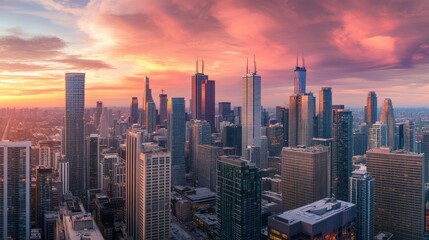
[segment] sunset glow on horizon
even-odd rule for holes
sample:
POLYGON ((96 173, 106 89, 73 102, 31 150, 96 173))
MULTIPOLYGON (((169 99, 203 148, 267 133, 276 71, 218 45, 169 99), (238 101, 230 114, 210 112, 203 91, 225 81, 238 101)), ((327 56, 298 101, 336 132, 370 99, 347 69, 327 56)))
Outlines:
POLYGON ((241 77, 245 72, 247 59, 256 55, 257 70, 262 77, 262 105, 268 107, 287 104, 293 88, 293 70, 298 54, 300 63, 304 54, 307 72, 308 89, 317 95, 320 87, 331 86, 334 94, 333 104, 344 104, 350 107, 360 107, 364 105, 368 91, 376 90, 380 104, 384 98, 391 98, 394 106, 427 106, 429 98, 429 2, 424 0, 409 1, 316 1, 312 0, 296 1, 275 0, 271 1, 244 0, 232 1, 128 0, 3 0, 0 9, 0 107, 64 107, 64 73, 69 72, 86 72, 86 107, 95 107, 96 101, 101 100, 105 106, 128 106, 132 96, 142 98, 144 76, 150 77, 153 96, 158 106, 158 95, 164 89, 169 97, 185 97, 188 105, 191 89, 191 75, 195 73, 195 61, 204 59, 206 75, 216 82, 216 102, 228 101, 235 105, 241 105, 241 77))

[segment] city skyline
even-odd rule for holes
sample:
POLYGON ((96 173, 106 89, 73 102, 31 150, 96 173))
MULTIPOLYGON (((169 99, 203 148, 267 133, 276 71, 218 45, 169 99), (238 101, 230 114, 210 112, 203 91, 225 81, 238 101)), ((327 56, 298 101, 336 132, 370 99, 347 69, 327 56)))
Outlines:
POLYGON ((241 101, 235 90, 240 86, 240 77, 245 71, 245 58, 255 54, 258 60, 258 71, 264 78, 262 85, 262 106, 271 107, 285 105, 293 91, 293 70, 297 56, 305 56, 307 75, 307 92, 317 93, 320 87, 332 87, 334 104, 342 103, 350 107, 359 107, 365 105, 367 91, 376 91, 379 99, 391 98, 396 107, 409 106, 425 106, 424 97, 429 88, 426 77, 429 49, 426 31, 421 30, 429 21, 426 16, 429 8, 429 3, 420 0, 409 4, 400 3, 336 2, 323 3, 315 1, 297 2, 247 3, 240 1, 229 4, 222 1, 185 3, 174 1, 163 1, 149 5, 133 1, 75 1, 71 2, 37 1, 22 2, 6 0, 0 7, 0 53, 6 57, 0 61, 0 107, 62 107, 64 87, 62 83, 64 72, 86 72, 87 94, 85 106, 93 106, 99 99, 107 106, 126 106, 132 96, 142 97, 143 81, 146 74, 151 80, 153 94, 159 94, 163 88, 169 96, 190 98, 190 77, 194 71, 194 63, 197 58, 205 58, 205 72, 217 81, 217 101, 227 101, 240 106, 241 101), (242 25, 248 23, 248 31, 243 30, 242 25), (244 23, 241 15, 249 16, 244 23))

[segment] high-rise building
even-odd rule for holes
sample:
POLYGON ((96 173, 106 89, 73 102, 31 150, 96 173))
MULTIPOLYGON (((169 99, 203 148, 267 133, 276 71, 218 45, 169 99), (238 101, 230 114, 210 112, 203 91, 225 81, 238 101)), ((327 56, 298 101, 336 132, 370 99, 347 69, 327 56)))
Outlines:
POLYGON ((145 125, 148 132, 149 133, 153 133, 156 129, 156 107, 154 102, 153 101, 151 102, 147 102, 147 104, 145 110, 146 115, 145 118, 146 122, 145 125))
POLYGON ((69 179, 70 181, 69 174, 69 162, 63 159, 63 160, 59 162, 59 175, 62 185, 62 194, 69 193, 69 179))
POLYGON ((215 146, 204 144, 200 144, 196 147, 198 148, 196 161, 198 162, 197 168, 198 166, 196 178, 197 180, 197 185, 201 187, 206 187, 213 191, 216 191, 216 185, 217 169, 216 169, 218 158, 223 154, 222 148, 215 146))
POLYGON ((353 132, 353 116, 351 111, 339 109, 333 112, 333 141, 332 164, 331 183, 332 181, 332 194, 338 199, 344 201, 348 201, 349 185, 349 177, 351 176, 352 168, 353 146, 352 142, 353 140, 352 136, 353 132))
POLYGON ((387 98, 383 101, 382 110, 380 121, 387 125, 387 146, 389 146, 392 150, 396 150, 395 141, 395 134, 396 126, 393 107, 391 99, 387 98))
POLYGON ((36 171, 36 198, 35 205, 37 210, 36 213, 36 220, 38 228, 43 228, 44 221, 44 217, 45 213, 53 210, 53 196, 52 191, 54 174, 51 168, 38 167, 36 171))
POLYGON ((282 149, 284 145, 284 130, 282 125, 278 123, 279 124, 271 125, 265 130, 267 130, 267 134, 268 146, 269 156, 280 156, 282 149))
POLYGON ((366 171, 366 167, 361 167, 360 169, 352 172, 352 176, 350 178, 350 183, 349 202, 354 203, 357 209, 356 226, 356 240, 373 240, 374 234, 374 178, 372 178, 371 174, 366 171))
POLYGON ((413 121, 409 120, 405 120, 402 124, 402 128, 398 128, 398 134, 397 132, 398 138, 398 149, 403 149, 406 151, 412 152, 416 152, 416 146, 415 148, 416 143, 415 126, 413 121))
POLYGON ((333 139, 331 138, 326 139, 324 138, 313 138, 313 146, 323 146, 327 148, 328 152, 328 156, 327 173, 327 182, 328 192, 327 196, 332 196, 332 170, 333 172, 332 165, 333 167, 332 163, 333 143, 333 139))
POLYGON ((96 127, 98 127, 100 123, 100 118, 102 113, 103 105, 102 101, 97 101, 96 106, 96 110, 94 116, 94 123, 96 127))
POLYGON ((140 159, 140 154, 142 150, 142 137, 143 131, 139 129, 130 129, 127 135, 126 142, 126 214, 125 221, 127 229, 126 228, 127 235, 129 239, 139 239, 140 230, 139 232, 140 227, 138 223, 138 213, 140 210, 138 206, 138 199, 140 187, 139 175, 140 165, 139 167, 140 159))
POLYGON ((201 95, 202 93, 201 100, 201 120, 205 120, 210 123, 212 132, 215 132, 215 81, 213 80, 205 80, 202 82, 201 89, 201 95))
POLYGON ((42 235, 42 239, 49 240, 55 240, 59 238, 57 235, 57 228, 58 214, 56 211, 52 211, 44 214, 44 219, 42 235))
POLYGON ((191 163, 192 167, 192 171, 194 179, 194 183, 199 175, 198 171, 199 169, 198 164, 199 166, 199 164, 197 156, 198 156, 198 145, 201 144, 211 144, 211 128, 210 124, 206 121, 196 120, 192 120, 191 123, 191 134, 189 140, 189 147, 191 163))
POLYGON ((202 119, 202 82, 208 80, 208 75, 204 75, 204 61, 203 59, 202 66, 202 70, 200 73, 199 68, 199 64, 197 59, 196 66, 196 71, 195 75, 192 75, 192 92, 191 96, 192 96, 191 102, 192 119, 202 119))
POLYGON ((185 160, 185 136, 186 132, 185 125, 185 103, 184 98, 170 98, 168 102, 168 122, 167 126, 168 130, 168 148, 171 154, 172 167, 171 174, 172 185, 184 185, 186 182, 185 173, 186 175, 185 160))
POLYGON ((231 116, 231 102, 219 102, 218 105, 218 116, 219 114, 222 118, 222 120, 230 121, 229 117, 231 116))
POLYGON ((238 106, 233 108, 234 118, 234 124, 239 125, 243 124, 242 123, 241 116, 242 118, 242 107, 240 106, 238 106))
POLYGON ((283 196, 282 201, 282 206, 283 210, 291 210, 324 198, 328 196, 328 153, 328 149, 323 146, 315 146, 313 147, 287 147, 283 148, 282 153, 281 173, 282 179, 282 192, 283 196))
MULTIPOLYGON (((429 131, 422 133, 421 141, 420 146, 421 144, 421 150, 420 152, 424 154, 424 159, 426 167, 427 166, 424 171, 425 173, 425 182, 428 183, 429 181, 429 131)), ((417 146, 417 143, 416 144, 417 146)))
POLYGON ((142 115, 141 124, 144 125, 146 124, 146 129, 147 127, 147 122, 146 118, 147 112, 146 114, 147 104, 150 102, 154 102, 152 96, 152 91, 150 87, 149 80, 150 79, 146 76, 145 75, 144 82, 142 105, 142 115))
POLYGON ((130 107, 130 121, 129 121, 131 124, 136 123, 138 123, 139 119, 138 102, 138 98, 136 97, 132 97, 130 107))
POLYGON ((367 104, 365 108, 365 122, 366 122, 369 127, 377 121, 377 97, 375 92, 374 91, 370 91, 368 94, 367 99, 367 104))
POLYGON ((218 233, 218 238, 222 240, 233 240, 240 239, 253 240, 260 239, 261 229, 261 175, 260 170, 246 160, 241 159, 236 156, 221 156, 217 167, 218 171, 217 184, 217 200, 218 218, 217 225, 218 233))
POLYGON ((302 66, 301 68, 298 64, 298 57, 297 57, 295 70, 294 71, 294 94, 297 95, 306 93, 306 70, 305 66, 304 57, 302 59, 302 66))
POLYGON ((283 128, 283 132, 284 140, 283 147, 285 147, 289 146, 288 142, 289 134, 289 128, 288 130, 289 122, 289 109, 284 107, 277 106, 276 109, 276 118, 278 122, 282 124, 283 128))
POLYGON ((367 151, 367 169, 371 174, 375 180, 375 195, 374 199, 375 217, 375 232, 384 231, 392 233, 396 239, 414 239, 418 240, 423 239, 424 229, 425 192, 424 171, 427 166, 424 160, 423 154, 409 153, 402 151, 392 151, 388 148, 380 148, 367 151))
POLYGON ((260 147, 260 143, 261 111, 261 76, 257 75, 256 68, 256 63, 254 63, 254 71, 251 73, 247 70, 246 74, 242 77, 242 115, 241 119, 242 123, 242 155, 248 160, 247 152, 247 147, 252 146, 260 147))
POLYGON ((160 106, 159 110, 160 120, 161 125, 164 125, 167 120, 167 105, 168 101, 167 94, 163 92, 165 91, 163 89, 162 92, 159 96, 160 100, 160 106))
POLYGON ((354 132, 353 135, 353 155, 363 155, 366 153, 368 142, 367 144, 368 138, 367 134, 361 132, 354 132))
POLYGON ((369 130, 369 134, 368 150, 370 150, 374 148, 379 148, 383 146, 387 146, 387 125, 381 122, 375 122, 369 130))
POLYGON ((319 107, 318 122, 319 120, 318 127, 318 137, 321 138, 331 138, 332 136, 332 92, 330 87, 323 87, 319 92, 319 107))
POLYGON ((102 112, 99 127, 99 134, 100 138, 105 139, 103 140, 108 140, 109 136, 109 135, 110 117, 108 108, 106 107, 104 107, 102 112))
POLYGON ((46 146, 40 146, 39 149, 39 166, 51 167, 51 151, 50 147, 46 146))
POLYGON ((100 188, 101 177, 100 170, 100 156, 99 158, 100 150, 100 139, 98 134, 91 134, 87 139, 87 152, 86 150, 87 156, 87 162, 86 160, 87 165, 86 169, 87 169, 86 177, 87 181, 86 189, 96 189, 100 188))
POLYGON ((312 93, 302 93, 304 94, 290 96, 289 113, 289 127, 288 125, 289 132, 288 143, 289 141, 289 146, 294 147, 298 145, 303 145, 310 146, 313 138, 313 130, 315 111, 315 98, 312 93))
POLYGON ((86 180, 84 175, 82 178, 82 173, 86 173, 86 168, 84 152, 84 118, 83 120, 85 97, 85 73, 65 73, 65 97, 66 101, 65 112, 65 154, 69 164, 69 183, 70 191, 76 196, 80 196, 85 193, 86 185, 85 187, 86 180))
POLYGON ((2 179, 2 184, 0 184, 0 233, 3 239, 12 239, 23 240, 30 239, 30 186, 31 182, 30 173, 30 152, 31 142, 18 142, 0 141, 0 164, 2 167, 2 171, 0 171, 0 179, 2 179))
POLYGON ((355 219, 357 212, 355 204, 338 200, 334 198, 324 198, 304 206, 275 215, 268 218, 268 239, 283 240, 299 240, 322 239, 355 239, 355 219))
POLYGON ((169 239, 170 235, 170 215, 171 167, 171 157, 169 152, 165 149, 161 149, 155 144, 145 143, 139 161, 139 178, 138 207, 137 217, 138 225, 141 228, 139 237, 135 239, 153 240, 162 239, 169 239))
POLYGON ((224 127, 222 131, 222 142, 224 147, 234 147, 236 155, 240 156, 242 155, 241 151, 242 145, 242 127, 239 125, 232 124, 224 127))

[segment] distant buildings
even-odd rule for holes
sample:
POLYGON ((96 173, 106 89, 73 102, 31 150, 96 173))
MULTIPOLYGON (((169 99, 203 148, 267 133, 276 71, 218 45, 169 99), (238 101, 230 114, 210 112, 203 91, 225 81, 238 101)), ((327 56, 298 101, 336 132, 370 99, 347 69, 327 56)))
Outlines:
POLYGON ((289 240, 334 239, 353 239, 356 233, 355 226, 357 211, 355 204, 330 198, 325 198, 303 206, 268 218, 268 239, 289 240))
POLYGON ((130 105, 130 121, 129 119, 130 124, 138 123, 139 119, 138 102, 138 98, 136 97, 132 97, 130 105))
POLYGON ((0 177, 2 180, 0 191, 0 200, 2 204, 0 204, 0 233, 3 239, 10 239, 25 240, 30 238, 30 186, 31 182, 30 175, 30 152, 31 142, 16 142, 0 141, 0 156, 2 168, 0 172, 0 177))
POLYGON ((254 165, 245 160, 243 160, 236 156, 222 156, 218 162, 217 195, 218 223, 217 222, 218 238, 222 240, 231 240, 240 239, 253 240, 260 239, 261 229, 261 173, 254 165))
POLYGON ((368 94, 367 99, 367 104, 364 109, 365 115, 365 122, 366 122, 368 126, 370 126, 377 121, 377 96, 375 92, 374 91, 370 91, 368 94))
POLYGON ((375 122, 369 129, 368 151, 375 148, 379 148, 383 146, 387 146, 387 126, 385 123, 379 122, 375 122))
POLYGON ((148 79, 147 75, 144 79, 144 83, 143 94, 142 111, 141 125, 145 125, 146 128, 148 128, 149 121, 153 121, 153 119, 152 112, 148 113, 148 104, 150 103, 154 103, 152 96, 152 91, 150 87, 149 77, 148 79), (147 119, 147 115, 148 115, 152 118, 151 119, 147 119))
POLYGON ((168 101, 167 94, 163 92, 165 91, 163 89, 161 94, 159 94, 160 107, 159 108, 160 121, 161 125, 164 125, 167 120, 167 105, 168 101))
POLYGON ((85 97, 85 73, 65 73, 65 101, 66 99, 65 108, 65 153, 66 157, 69 162, 69 183, 70 191, 77 196, 80 196, 85 193, 86 188, 85 183, 85 176, 82 177, 82 173, 86 172, 84 149, 84 118, 83 120, 85 97))
POLYGON ((392 151, 388 148, 380 148, 367 151, 367 169, 372 175, 375 180, 375 193, 374 197, 375 219, 375 232, 384 231, 390 232, 394 235, 396 239, 414 239, 418 240, 423 239, 425 218, 425 190, 424 171, 427 167, 422 154, 410 153, 399 151, 392 151))
POLYGON ((40 167, 36 169, 36 200, 35 205, 37 210, 36 213, 36 218, 37 226, 43 229, 44 221, 44 217, 45 213, 53 210, 53 192, 52 192, 54 173, 52 168, 40 167))
POLYGON ((102 177, 100 173, 100 159, 99 155, 100 151, 100 139, 98 134, 91 134, 87 139, 87 151, 86 149, 87 157, 86 155, 87 163, 87 168, 86 166, 87 172, 87 177, 86 175, 87 183, 87 189, 95 189, 100 188, 101 184, 101 177, 102 177))
POLYGON ((382 110, 380 121, 386 124, 387 126, 387 140, 386 144, 393 150, 397 149, 396 148, 395 143, 395 139, 396 133, 395 135, 396 126, 393 107, 391 99, 387 98, 383 101, 382 110))

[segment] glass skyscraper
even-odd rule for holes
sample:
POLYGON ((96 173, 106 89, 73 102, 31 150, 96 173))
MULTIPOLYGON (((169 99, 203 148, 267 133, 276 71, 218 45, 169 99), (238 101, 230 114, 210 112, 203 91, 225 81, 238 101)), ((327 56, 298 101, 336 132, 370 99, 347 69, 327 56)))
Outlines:
POLYGON ((304 60, 304 58, 302 58, 302 66, 301 68, 298 64, 298 58, 297 56, 296 66, 294 72, 294 94, 298 95, 301 94, 306 93, 306 70, 304 60))
POLYGON ((185 140, 186 136, 185 119, 185 102, 184 98, 170 98, 168 102, 168 122, 167 126, 168 130, 168 148, 171 154, 172 170, 172 176, 171 178, 172 182, 172 186, 177 185, 184 185, 186 182, 185 176, 186 172, 185 161, 185 140))
POLYGON ((86 178, 85 174, 81 174, 86 172, 86 169, 84 151, 84 119, 85 87, 85 73, 65 73, 65 97, 66 101, 65 112, 65 153, 66 157, 69 162, 69 186, 70 190, 74 195, 79 196, 85 193, 86 188, 85 184, 86 182, 86 178))
POLYGON ((375 92, 376 91, 371 91, 368 93, 367 100, 367 104, 365 107, 365 122, 366 122, 369 127, 377 121, 377 96, 375 92))
POLYGON ((318 137, 321 138, 331 138, 332 136, 332 92, 330 87, 323 87, 319 92, 319 108, 318 121, 319 119, 318 128, 319 126, 318 133, 318 137))
POLYGON ((387 146, 389 146, 392 150, 396 150, 395 141, 395 134, 396 126, 393 107, 391 99, 387 98, 383 101, 382 110, 380 121, 387 125, 387 146))

